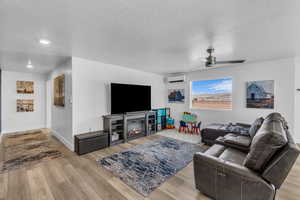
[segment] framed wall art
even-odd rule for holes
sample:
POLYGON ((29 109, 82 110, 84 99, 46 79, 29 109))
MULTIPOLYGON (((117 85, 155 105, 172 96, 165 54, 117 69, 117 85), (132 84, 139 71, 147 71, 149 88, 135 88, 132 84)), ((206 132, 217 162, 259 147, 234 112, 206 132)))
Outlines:
POLYGON ((247 108, 256 108, 273 109, 274 107, 274 80, 265 80, 263 81, 255 81, 247 82, 247 97, 246 102, 247 100, 247 108))
POLYGON ((65 75, 61 75, 57 77, 54 80, 54 105, 59 106, 64 106, 65 104, 65 75))
POLYGON ((32 99, 17 99, 17 112, 34 112, 34 100, 32 99))
POLYGON ((185 96, 184 89, 169 89, 168 92, 168 102, 171 103, 184 103, 185 101, 185 96))
POLYGON ((33 94, 34 92, 34 82, 32 81, 18 81, 16 82, 17 92, 19 94, 33 94))

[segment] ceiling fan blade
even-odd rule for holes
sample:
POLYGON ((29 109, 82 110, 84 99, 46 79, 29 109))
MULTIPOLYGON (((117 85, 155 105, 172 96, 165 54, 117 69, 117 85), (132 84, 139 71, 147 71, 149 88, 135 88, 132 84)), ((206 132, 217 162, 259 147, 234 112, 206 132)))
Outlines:
POLYGON ((216 61, 215 65, 216 64, 234 64, 239 63, 243 63, 247 60, 231 60, 227 61, 216 61))

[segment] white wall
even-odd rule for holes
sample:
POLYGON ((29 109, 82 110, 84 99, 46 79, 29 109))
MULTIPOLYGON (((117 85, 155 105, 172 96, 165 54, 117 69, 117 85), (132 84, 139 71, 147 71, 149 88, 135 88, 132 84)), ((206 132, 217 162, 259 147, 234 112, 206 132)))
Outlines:
MULTIPOLYGON (((280 60, 248 64, 237 66, 230 66, 195 72, 188 74, 186 83, 184 85, 186 93, 186 104, 167 104, 167 106, 171 107, 172 116, 179 120, 182 112, 187 111, 191 111, 195 113, 199 116, 201 121, 205 124, 216 122, 224 123, 229 122, 237 122, 252 123, 258 116, 265 116, 272 112, 276 111, 282 113, 286 118, 292 129, 294 124, 294 94, 295 96, 294 87, 294 59, 287 59, 283 60, 280 60), (221 78, 225 77, 232 77, 233 81, 233 92, 232 96, 233 100, 233 105, 232 110, 228 111, 222 110, 190 110, 189 105, 190 98, 189 87, 191 80, 203 80, 221 78), (273 110, 265 109, 246 109, 246 81, 254 81, 256 80, 275 80, 275 107, 273 110)), ((179 84, 167 87, 181 87, 179 84)))
POLYGON ((139 71, 122 67, 84 59, 73 57, 72 60, 73 84, 73 133, 76 134, 87 132, 91 129, 93 131, 103 129, 103 125, 102 116, 108 114, 109 114, 109 84, 112 82, 132 84, 140 84, 151 85, 152 99, 151 98, 152 108, 163 107, 165 106, 165 85, 163 81, 163 76, 139 71))
POLYGON ((300 57, 296 58, 295 59, 295 100, 294 117, 294 127, 295 139, 299 144, 300 142, 300 91, 297 91, 297 89, 300 89, 300 57))
POLYGON ((42 128, 46 128, 46 76, 41 74, 33 73, 26 73, 7 71, 2 71, 2 110, 2 133, 7 133, 19 131, 23 131, 42 128), (34 81, 34 94, 17 94, 16 89, 16 80, 25 81, 34 81), (16 99, 34 99, 34 112, 17 112, 16 107, 16 99))
POLYGON ((51 127, 54 135, 70 149, 72 150, 74 149, 73 140, 72 117, 72 68, 71 57, 70 59, 63 63, 59 66, 49 75, 49 79, 51 82, 51 127), (64 107, 58 106, 53 105, 53 90, 54 78, 63 74, 65 75, 65 105, 64 107))

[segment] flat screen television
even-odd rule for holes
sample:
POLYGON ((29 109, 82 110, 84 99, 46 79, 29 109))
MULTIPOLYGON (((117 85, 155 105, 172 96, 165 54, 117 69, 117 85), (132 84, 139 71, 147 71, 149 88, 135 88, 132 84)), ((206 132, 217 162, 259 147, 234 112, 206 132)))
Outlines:
POLYGON ((139 85, 122 84, 116 83, 111 83, 111 114, 117 114, 129 112, 144 111, 151 110, 151 86, 139 85))

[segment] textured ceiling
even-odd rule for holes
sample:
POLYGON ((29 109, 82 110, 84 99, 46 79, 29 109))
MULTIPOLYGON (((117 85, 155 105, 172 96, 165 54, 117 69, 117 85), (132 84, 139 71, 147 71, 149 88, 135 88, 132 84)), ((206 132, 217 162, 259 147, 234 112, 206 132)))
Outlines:
POLYGON ((188 71, 203 67, 203 58, 207 56, 205 51, 207 47, 212 45, 216 49, 215 53, 218 59, 245 59, 249 62, 289 57, 299 54, 300 39, 300 13, 299 0, 228 0, 224 1, 216 0, 164 0, 151 0, 146 1, 136 0, 127 1, 123 0, 88 0, 82 1, 60 0, 43 1, 39 0, 1 0, 0 5, 0 64, 3 69, 26 71, 26 63, 31 60, 36 72, 48 72, 69 56, 75 56, 161 74, 188 71), (41 46, 38 42, 40 38, 50 39, 52 43, 49 47, 41 46))

